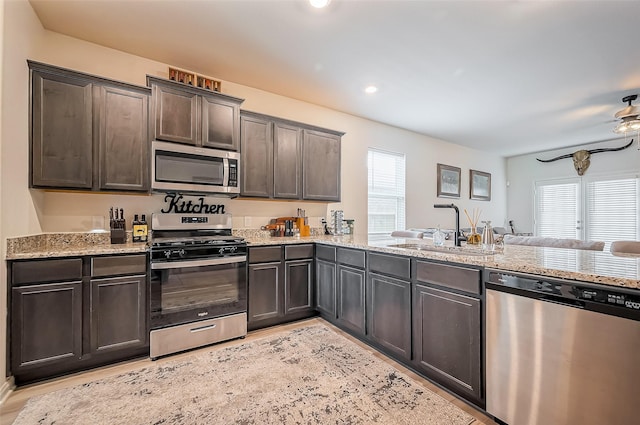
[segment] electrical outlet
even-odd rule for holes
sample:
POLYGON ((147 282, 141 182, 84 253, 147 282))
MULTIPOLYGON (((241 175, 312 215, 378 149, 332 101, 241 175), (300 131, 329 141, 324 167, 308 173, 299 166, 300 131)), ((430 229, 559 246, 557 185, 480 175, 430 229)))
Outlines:
POLYGON ((244 227, 247 228, 251 227, 252 223, 252 218, 247 216, 246 216, 244 218, 244 227))
POLYGON ((104 230, 105 228, 104 216, 92 216, 92 229, 95 230, 104 230))

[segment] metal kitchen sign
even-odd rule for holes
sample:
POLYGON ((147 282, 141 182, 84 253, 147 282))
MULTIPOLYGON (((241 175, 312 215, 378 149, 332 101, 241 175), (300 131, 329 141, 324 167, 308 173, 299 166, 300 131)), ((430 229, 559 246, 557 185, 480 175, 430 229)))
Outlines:
POLYGON ((161 209, 161 213, 183 213, 206 214, 225 214, 225 205, 221 204, 216 204, 210 205, 204 202, 204 197, 197 198, 197 200, 185 199, 183 195, 178 193, 167 193, 164 199, 166 205, 165 208, 161 209))

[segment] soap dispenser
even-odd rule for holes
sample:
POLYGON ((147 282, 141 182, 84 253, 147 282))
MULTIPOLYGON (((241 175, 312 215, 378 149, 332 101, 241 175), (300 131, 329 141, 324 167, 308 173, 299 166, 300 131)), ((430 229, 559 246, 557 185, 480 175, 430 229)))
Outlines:
POLYGON ((493 233, 493 230, 491 226, 491 221, 487 220, 488 221, 483 221, 484 227, 482 234, 482 249, 493 251, 495 248, 495 241, 493 233))
POLYGON ((444 234, 440 229, 440 225, 438 225, 437 230, 434 232, 433 237, 433 241, 435 246, 444 246, 445 235, 444 234))

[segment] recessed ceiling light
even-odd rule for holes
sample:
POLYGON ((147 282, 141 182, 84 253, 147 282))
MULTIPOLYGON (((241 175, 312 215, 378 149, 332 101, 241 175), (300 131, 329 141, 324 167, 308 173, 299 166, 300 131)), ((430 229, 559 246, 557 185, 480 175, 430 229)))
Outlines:
POLYGON ((327 6, 330 2, 332 0, 309 0, 309 2, 313 7, 318 8, 323 8, 327 6))
POLYGON ((378 89, 376 86, 370 85, 371 86, 367 86, 364 90, 366 93, 371 94, 375 93, 379 90, 378 89))

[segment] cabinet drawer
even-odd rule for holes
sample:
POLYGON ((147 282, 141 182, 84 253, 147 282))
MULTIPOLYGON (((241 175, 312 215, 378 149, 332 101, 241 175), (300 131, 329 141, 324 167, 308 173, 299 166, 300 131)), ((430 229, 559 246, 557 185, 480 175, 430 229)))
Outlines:
POLYGON ((147 266, 146 254, 137 254, 135 255, 113 256, 101 256, 91 258, 91 276, 95 277, 131 274, 146 274, 147 266))
POLYGON ((369 253, 369 270, 372 272, 376 272, 408 280, 410 279, 410 258, 373 253, 369 253))
POLYGON ((365 268, 366 262, 366 255, 365 251, 343 248, 337 248, 336 258, 338 263, 345 264, 360 268, 365 268))
POLYGON ((280 245, 276 246, 253 247, 249 248, 249 263, 257 263, 274 262, 278 262, 282 260, 282 250, 280 245))
POLYGON ((67 259, 60 259, 40 260, 13 262, 12 267, 12 285, 20 285, 32 283, 61 281, 78 280, 82 279, 82 258, 69 258, 67 259))
POLYGON ((302 245, 289 245, 285 246, 285 260, 306 259, 313 258, 314 250, 313 244, 306 244, 302 245))
POLYGON ((329 261, 335 262, 336 258, 336 248, 332 246, 321 245, 317 245, 316 248, 316 256, 317 258, 329 261))
POLYGON ((449 265, 420 261, 416 261, 416 277, 417 281, 439 285, 450 288, 477 294, 481 294, 481 275, 480 270, 449 265))
POLYGON ((193 322, 181 325, 160 329, 150 331, 150 356, 152 359, 169 354, 239 337, 244 337, 247 333, 247 315, 243 313, 223 317, 193 322))

